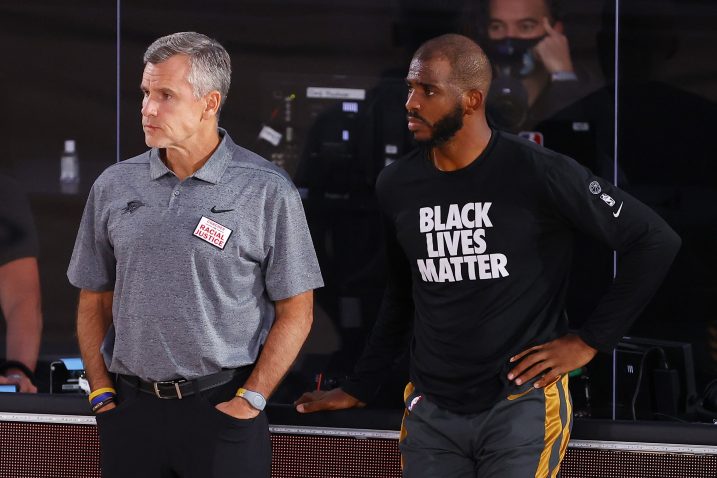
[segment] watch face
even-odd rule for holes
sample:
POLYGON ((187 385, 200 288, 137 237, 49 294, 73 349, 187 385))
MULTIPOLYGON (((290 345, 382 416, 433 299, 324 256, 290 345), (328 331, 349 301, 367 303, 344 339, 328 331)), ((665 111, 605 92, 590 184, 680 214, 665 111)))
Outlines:
POLYGON ((266 401, 262 395, 256 392, 248 390, 244 390, 242 394, 243 398, 244 398, 249 402, 252 407, 260 411, 264 409, 266 404, 266 401))

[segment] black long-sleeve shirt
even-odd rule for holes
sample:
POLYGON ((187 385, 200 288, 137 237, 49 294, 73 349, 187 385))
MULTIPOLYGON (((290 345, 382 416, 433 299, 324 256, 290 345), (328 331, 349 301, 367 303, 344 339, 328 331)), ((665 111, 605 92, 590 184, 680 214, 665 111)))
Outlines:
POLYGON ((568 331, 564 307, 572 255, 573 233, 579 229, 619 252, 618 274, 610 288, 578 333, 588 345, 607 352, 613 348, 655 293, 679 248, 680 238, 654 211, 567 157, 508 134, 495 131, 484 152, 467 167, 450 173, 437 170, 420 149, 384 169, 377 182, 377 195, 386 220, 388 283, 379 317, 352 379, 341 388, 358 398, 368 402, 408 337, 412 326, 410 377, 416 388, 442 407, 461 414, 482 411, 508 395, 508 358, 529 347, 557 338, 568 331))

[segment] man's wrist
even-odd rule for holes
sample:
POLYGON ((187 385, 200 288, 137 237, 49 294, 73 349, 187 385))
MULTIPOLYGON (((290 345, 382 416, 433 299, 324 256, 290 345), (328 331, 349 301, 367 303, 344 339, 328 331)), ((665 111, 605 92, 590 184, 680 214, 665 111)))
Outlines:
POLYGON ((0 375, 6 376, 13 375, 18 375, 22 378, 26 378, 34 383, 34 379, 35 379, 33 371, 23 363, 15 360, 9 360, 5 362, 0 364, 0 375))
POLYGON ((551 73, 551 82, 572 81, 577 81, 578 79, 577 75, 572 71, 557 71, 551 73))
POLYGON ((9 369, 4 370, 3 375, 8 378, 14 377, 15 378, 27 378, 27 376, 22 370, 13 368, 9 368, 9 369))
POLYGON ((265 410, 266 403, 266 399, 261 393, 243 388, 239 388, 235 396, 240 397, 245 400, 255 409, 259 411, 265 410))
POLYGON ((1 376, 2 376, 12 384, 13 383, 17 384, 18 385, 22 384, 22 382, 26 380, 29 381, 25 375, 24 374, 16 373, 5 373, 4 375, 0 375, 1 376))

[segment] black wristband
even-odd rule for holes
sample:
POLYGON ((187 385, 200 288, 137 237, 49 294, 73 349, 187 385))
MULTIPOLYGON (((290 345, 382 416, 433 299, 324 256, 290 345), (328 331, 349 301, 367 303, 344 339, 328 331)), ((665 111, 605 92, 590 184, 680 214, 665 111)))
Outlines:
POLYGON ((91 409, 93 413, 95 413, 107 405, 115 402, 115 398, 114 397, 110 397, 100 402, 93 405, 92 405, 91 409))
POLYGON ((35 376, 31 369, 21 362, 12 360, 8 360, 0 364, 0 374, 4 374, 7 370, 12 369, 17 369, 23 372, 32 383, 35 384, 35 376))

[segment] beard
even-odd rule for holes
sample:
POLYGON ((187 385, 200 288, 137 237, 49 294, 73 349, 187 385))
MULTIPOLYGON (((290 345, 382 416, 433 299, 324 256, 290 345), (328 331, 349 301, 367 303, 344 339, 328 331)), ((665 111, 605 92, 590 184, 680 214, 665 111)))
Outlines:
POLYGON ((431 127, 432 133, 430 138, 425 140, 415 140, 421 145, 428 148, 432 148, 442 146, 452 139, 457 132, 463 128, 463 119, 464 111, 461 104, 456 104, 455 108, 437 121, 431 127))

